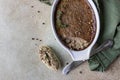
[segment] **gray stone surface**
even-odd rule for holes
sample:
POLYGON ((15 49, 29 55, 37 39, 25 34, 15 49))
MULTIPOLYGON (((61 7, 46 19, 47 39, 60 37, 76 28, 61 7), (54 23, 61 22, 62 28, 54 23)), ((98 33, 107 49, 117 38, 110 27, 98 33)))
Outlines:
POLYGON ((120 80, 120 58, 117 59, 110 67, 107 71, 103 73, 90 71, 89 68, 88 63, 86 62, 73 71, 68 75, 66 76, 61 73, 63 67, 66 63, 71 61, 71 58, 65 50, 62 49, 56 41, 53 35, 50 23, 50 15, 51 7, 39 2, 38 0, 0 0, 0 80, 120 80), (50 70, 40 61, 38 51, 38 45, 48 45, 52 47, 60 58, 62 65, 61 69, 57 72, 52 71, 50 70), (32 38, 36 38, 33 41, 32 38), (40 40, 35 40, 38 38, 40 40), (82 73, 79 72, 83 71, 82 72, 82 73))

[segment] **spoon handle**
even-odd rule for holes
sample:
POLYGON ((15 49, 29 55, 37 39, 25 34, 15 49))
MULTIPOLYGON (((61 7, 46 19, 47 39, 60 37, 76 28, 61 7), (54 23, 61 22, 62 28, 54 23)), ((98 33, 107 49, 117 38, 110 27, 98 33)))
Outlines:
POLYGON ((112 47, 113 45, 113 40, 109 40, 111 39, 107 40, 101 44, 98 48, 94 49, 91 53, 91 56, 99 52, 112 47))

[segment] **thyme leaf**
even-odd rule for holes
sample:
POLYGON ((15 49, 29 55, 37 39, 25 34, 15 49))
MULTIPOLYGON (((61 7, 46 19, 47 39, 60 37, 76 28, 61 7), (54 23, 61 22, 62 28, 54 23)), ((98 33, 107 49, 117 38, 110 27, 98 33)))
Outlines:
POLYGON ((58 27, 63 28, 69 27, 68 26, 68 25, 63 23, 61 19, 63 14, 65 14, 61 11, 59 9, 57 12, 57 18, 56 22, 58 27))

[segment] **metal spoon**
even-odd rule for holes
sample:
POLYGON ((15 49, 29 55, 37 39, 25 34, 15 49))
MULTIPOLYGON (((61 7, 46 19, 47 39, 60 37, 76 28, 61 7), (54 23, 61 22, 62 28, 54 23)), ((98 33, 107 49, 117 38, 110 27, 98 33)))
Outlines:
MULTIPOLYGON (((97 53, 104 50, 112 47, 113 45, 113 40, 107 40, 101 44, 98 48, 94 49, 91 53, 92 53, 91 56, 92 56, 97 53)), ((70 71, 74 69, 80 65, 84 62, 86 61, 72 61, 72 62, 65 66, 62 72, 63 74, 67 75, 70 71)))

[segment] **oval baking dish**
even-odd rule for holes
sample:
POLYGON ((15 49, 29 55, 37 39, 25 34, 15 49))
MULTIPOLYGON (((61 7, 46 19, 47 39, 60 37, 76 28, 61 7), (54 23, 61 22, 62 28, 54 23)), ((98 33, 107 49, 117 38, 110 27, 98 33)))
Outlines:
POLYGON ((92 41, 85 49, 76 51, 76 50, 71 49, 67 47, 63 44, 58 36, 57 32, 55 26, 56 28, 55 22, 56 18, 55 20, 57 7, 58 6, 59 0, 55 0, 52 7, 51 17, 51 21, 52 29, 56 39, 61 46, 66 50, 68 51, 68 52, 71 56, 74 61, 83 60, 89 59, 90 51, 91 53, 92 48, 96 42, 98 38, 100 30, 100 22, 98 12, 95 6, 95 5, 92 0, 87 0, 91 7, 93 11, 95 18, 96 24, 95 22, 96 25, 95 26, 96 28, 95 35, 92 41))

